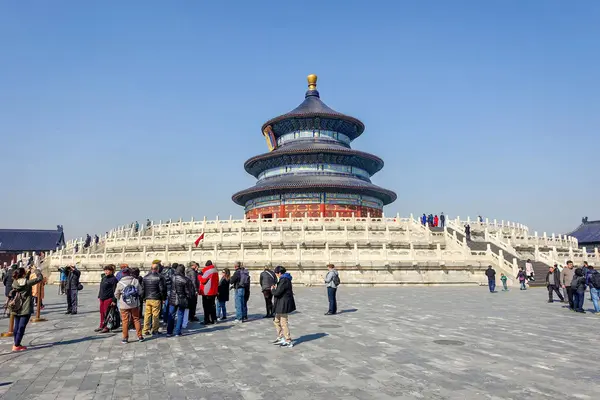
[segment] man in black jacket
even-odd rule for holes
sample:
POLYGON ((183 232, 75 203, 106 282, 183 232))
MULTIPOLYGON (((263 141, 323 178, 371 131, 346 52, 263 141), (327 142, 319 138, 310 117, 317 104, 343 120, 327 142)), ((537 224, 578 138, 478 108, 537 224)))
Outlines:
POLYGON ((79 281, 81 272, 74 266, 69 266, 67 272, 68 273, 65 288, 67 295, 67 312, 64 314, 77 314, 78 298, 78 288, 80 283, 79 281))
POLYGON ((156 335, 159 333, 161 304, 166 298, 167 292, 164 278, 158 273, 159 268, 159 264, 152 264, 150 273, 143 278, 143 298, 145 301, 145 314, 143 330, 144 335, 150 335, 150 320, 152 320, 152 335, 156 335))
POLYGON ((196 322, 200 320, 196 316, 197 303, 198 299, 199 288, 198 271, 198 264, 194 261, 192 261, 186 271, 186 276, 191 280, 193 284, 195 289, 195 293, 193 293, 190 299, 189 310, 189 320, 196 322))
POLYGON ((178 265, 172 278, 172 286, 170 294, 168 296, 169 310, 167 326, 167 337, 172 336, 174 332, 176 337, 181 336, 182 327, 184 316, 184 312, 187 308, 189 304, 188 299, 191 294, 188 290, 187 281, 185 275, 185 265, 178 265))
POLYGON ((491 293, 495 293, 495 283, 496 285, 495 279, 496 271, 491 267, 493 266, 489 265, 488 268, 485 273, 488 279, 488 283, 489 289, 491 293))
POLYGON ((553 303, 553 292, 556 292, 562 303, 564 302, 564 298, 558 289, 560 286, 560 274, 558 270, 551 266, 546 276, 546 285, 548 290, 549 298, 548 303, 553 303))
POLYGON ((271 287, 277 284, 277 279, 274 273, 270 270, 268 266, 264 266, 264 271, 260 275, 259 280, 262 291, 265 299, 266 309, 266 314, 264 318, 274 317, 273 306, 273 296, 271 287))

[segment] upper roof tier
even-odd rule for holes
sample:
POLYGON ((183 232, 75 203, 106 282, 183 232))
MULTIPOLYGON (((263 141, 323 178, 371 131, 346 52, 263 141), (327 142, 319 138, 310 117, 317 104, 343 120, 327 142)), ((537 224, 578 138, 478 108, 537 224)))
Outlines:
POLYGON ((364 131, 365 127, 363 123, 357 119, 338 112, 330 108, 320 99, 320 95, 316 88, 317 76, 312 74, 307 77, 308 83, 308 89, 305 95, 305 99, 298 107, 287 113, 267 121, 262 127, 262 132, 270 125, 276 138, 292 131, 320 129, 329 130, 345 134, 352 140, 361 135, 364 131))

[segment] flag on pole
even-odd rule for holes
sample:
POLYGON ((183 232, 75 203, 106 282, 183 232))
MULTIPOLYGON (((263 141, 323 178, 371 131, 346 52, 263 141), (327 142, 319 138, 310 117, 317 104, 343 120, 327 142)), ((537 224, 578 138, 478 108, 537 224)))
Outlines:
POLYGON ((198 246, 200 242, 204 239, 204 232, 196 239, 195 243, 194 241, 196 247, 198 246))

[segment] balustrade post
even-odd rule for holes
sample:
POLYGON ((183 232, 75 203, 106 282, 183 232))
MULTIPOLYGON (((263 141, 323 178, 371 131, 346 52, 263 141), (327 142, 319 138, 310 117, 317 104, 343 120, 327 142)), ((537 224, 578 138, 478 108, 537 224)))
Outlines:
POLYGON ((241 254, 241 258, 242 266, 245 258, 245 251, 243 242, 241 242, 240 245, 241 254))
POLYGON ((296 254, 297 264, 300 265, 302 260, 301 253, 300 245, 298 242, 296 245, 296 254))
POLYGON ((513 274, 510 281, 515 282, 513 278, 514 277, 516 277, 519 271, 518 263, 516 258, 513 258, 512 266, 513 272, 512 270, 513 274))
POLYGON ((534 259, 535 261, 539 261, 540 259, 539 253, 540 254, 539 250, 539 246, 536 244, 534 248, 534 259))
POLYGON ((571 247, 569 247, 569 256, 572 261, 573 259, 573 248, 571 247))
POLYGON ((484 239, 485 241, 489 241, 489 232, 487 228, 487 226, 484 230, 484 239))
POLYGON ((585 261, 588 261, 588 255, 586 247, 583 247, 582 249, 583 253, 583 257, 585 261))
POLYGON ((487 257, 491 257, 491 252, 492 254, 491 247, 490 243, 489 242, 486 247, 486 255, 487 257))
POLYGON ((558 255, 557 251, 556 246, 552 246, 552 251, 553 259, 558 259, 558 255))
POLYGON ((546 232, 543 232, 543 241, 546 247, 547 245, 548 247, 548 238, 546 232))
POLYGON ((504 254, 502 249, 499 249, 498 253, 499 265, 501 267, 503 267, 504 263, 504 254))

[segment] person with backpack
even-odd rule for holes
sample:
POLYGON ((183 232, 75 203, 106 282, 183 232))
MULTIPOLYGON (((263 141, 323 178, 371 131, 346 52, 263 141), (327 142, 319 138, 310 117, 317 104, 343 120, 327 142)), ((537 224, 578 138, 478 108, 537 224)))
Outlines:
POLYGON ((325 284, 326 284, 329 303, 329 307, 328 312, 324 315, 333 315, 337 313, 337 301, 336 299, 337 289, 340 284, 339 274, 334 265, 332 264, 327 264, 328 272, 325 278, 325 284))
POLYGON ((596 270, 595 270, 593 266, 588 266, 588 277, 587 279, 590 290, 592 300, 594 308, 595 314, 600 314, 600 307, 599 303, 600 297, 600 273, 596 270))
POLYGON ((108 333, 109 331, 105 324, 105 318, 107 315, 110 306, 116 305, 117 300, 115 297, 115 291, 118 281, 114 275, 115 267, 114 263, 104 266, 104 274, 101 280, 98 296, 99 301, 100 323, 99 327, 94 331, 97 332, 108 333))
POLYGON ((116 287, 115 294, 115 298, 119 300, 119 307, 122 323, 122 331, 123 335, 121 343, 128 344, 129 321, 133 318, 133 322, 139 342, 144 342, 140 320, 140 306, 142 290, 141 286, 136 278, 132 276, 132 272, 128 267, 120 271, 122 276, 116 287))
POLYGON ((524 272, 522 266, 521 268, 520 266, 519 271, 516 277, 518 280, 520 284, 520 290, 527 290, 526 285, 526 273, 524 272))
POLYGON ((12 280, 12 289, 9 295, 8 307, 14 319, 14 344, 12 348, 13 352, 23 351, 27 349, 26 347, 21 345, 22 340, 25 332, 26 327, 33 312, 32 288, 44 279, 40 270, 35 271, 36 278, 31 280, 30 275, 33 271, 27 271, 22 266, 13 271, 12 280))
POLYGON ((571 284, 572 289, 574 294, 574 303, 575 311, 581 313, 585 313, 583 308, 585 291, 586 286, 585 279, 582 268, 576 268, 575 271, 573 280, 571 284))
POLYGON ((170 293, 168 297, 168 306, 169 308, 167 326, 167 337, 175 336, 178 337, 182 335, 182 328, 185 310, 189 307, 189 303, 188 299, 191 297, 191 293, 188 293, 189 287, 185 275, 185 265, 177 265, 174 275, 172 277, 172 285, 170 293))
POLYGON ((199 292, 202 297, 202 303, 204 314, 204 324, 207 325, 216 323, 217 319, 216 305, 215 301, 218 293, 219 278, 217 269, 210 260, 208 260, 198 277, 200 285, 200 290, 199 292))
POLYGON ((282 347, 292 348, 293 344, 288 323, 288 318, 289 314, 296 310, 296 307, 294 299, 292 281, 292 276, 288 273, 284 267, 278 266, 274 269, 277 279, 277 285, 272 286, 272 290, 275 301, 274 308, 275 314, 274 323, 277 333, 277 339, 272 343, 276 345, 278 344, 282 347))
POLYGON ((227 267, 222 271, 222 276, 219 282, 217 299, 218 305, 217 312, 217 316, 221 321, 225 321, 227 318, 226 302, 229 301, 229 284, 231 276, 230 275, 230 271, 227 267))
POLYGON ((152 263, 151 270, 143 279, 143 295, 142 297, 145 301, 145 313, 143 329, 143 335, 159 335, 160 320, 161 302, 165 300, 167 293, 164 278, 158 273, 160 264, 158 263, 152 263), (150 322, 152 322, 152 328, 150 332, 150 322))
POLYGON ((79 281, 81 273, 76 266, 70 265, 72 266, 67 267, 67 280, 65 285, 65 289, 67 294, 67 312, 64 314, 71 314, 73 315, 77 314, 78 300, 78 292, 80 284, 80 281, 79 281))
POLYGON ((264 271, 260 274, 259 281, 265 301, 266 309, 266 314, 264 318, 270 318, 274 317, 274 312, 273 297, 271 287, 277 284, 277 280, 276 275, 270 270, 268 266, 264 266, 264 271))
POLYGON ((236 318, 234 322, 237 323, 242 322, 247 320, 247 301, 246 292, 249 293, 250 281, 249 273, 242 265, 240 261, 234 263, 234 267, 235 271, 230 281, 232 287, 235 291, 236 318))

